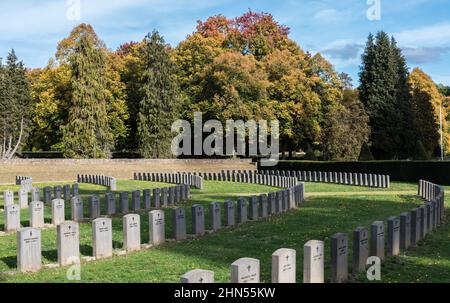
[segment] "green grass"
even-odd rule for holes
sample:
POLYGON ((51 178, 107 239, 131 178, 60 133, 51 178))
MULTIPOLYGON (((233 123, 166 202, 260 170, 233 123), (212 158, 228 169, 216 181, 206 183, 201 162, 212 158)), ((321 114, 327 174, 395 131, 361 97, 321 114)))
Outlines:
MULTIPOLYGON (((390 216, 399 214, 415 207, 422 202, 413 194, 417 189, 415 184, 401 183, 392 183, 392 189, 370 189, 359 187, 329 184, 315 184, 307 183, 306 188, 308 193, 330 193, 319 196, 311 196, 304 207, 257 222, 251 222, 232 229, 223 229, 217 233, 205 236, 199 239, 178 243, 168 243, 160 247, 106 260, 91 262, 82 264, 81 272, 82 282, 179 282, 180 276, 189 270, 199 268, 213 270, 217 282, 229 282, 229 264, 242 257, 258 258, 261 262, 261 281, 270 282, 271 254, 281 247, 296 249, 297 253, 297 278, 300 283, 302 278, 303 244, 312 239, 325 240, 326 252, 326 281, 330 278, 329 259, 330 236, 338 232, 347 232, 351 238, 351 231, 358 226, 369 226, 374 220, 384 220, 390 216)), ((450 281, 450 245, 448 240, 450 227, 446 226, 437 232, 427 237, 417 249, 399 257, 388 258, 382 269, 383 282, 433 282, 450 281)), ((195 204, 207 204, 214 201, 222 202, 228 199, 276 190, 272 187, 238 183, 205 182, 204 191, 192 190, 192 200, 184 205, 187 209, 188 233, 190 229, 190 205, 195 204)), ((4 275, 1 279, 7 282, 66 282, 66 267, 56 269, 46 269, 34 274, 24 274, 4 275)), ((15 270, 16 263, 15 235, 0 237, 0 272, 15 270)), ((55 263, 57 259, 56 244, 56 230, 50 229, 42 232, 43 263, 55 263)), ((87 256, 92 255, 91 240, 91 224, 82 224, 80 230, 81 254, 87 256)), ((162 185, 144 182, 120 181, 118 185, 120 191, 155 187, 162 185)), ((122 248, 122 223, 120 217, 113 217, 113 243, 115 248, 122 248)), ((95 191, 102 196, 105 188, 82 184, 79 189, 84 196, 95 191)), ((148 241, 148 220, 146 212, 141 212, 142 242, 148 241)), ((170 209, 166 209, 167 237, 171 237, 170 209)), ((22 214, 22 222, 26 224, 27 214, 22 214)), ((206 222, 209 227, 208 208, 206 208, 206 222)), ((357 282, 367 282, 363 277, 358 277, 357 282)))

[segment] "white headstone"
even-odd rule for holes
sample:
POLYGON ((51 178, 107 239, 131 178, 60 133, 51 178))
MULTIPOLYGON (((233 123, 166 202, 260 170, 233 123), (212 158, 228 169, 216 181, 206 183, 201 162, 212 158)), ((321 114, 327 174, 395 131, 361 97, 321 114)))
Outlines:
POLYGON ((19 272, 35 272, 41 270, 41 232, 39 229, 31 228, 22 228, 17 233, 17 268, 19 272))
POLYGON ((140 216, 136 214, 128 214, 123 217, 123 233, 124 249, 128 251, 135 251, 140 250, 141 246, 141 241, 140 220, 140 216))
POLYGON ((20 189, 18 195, 19 193, 19 204, 20 208, 24 209, 29 207, 28 202, 28 191, 25 189, 20 189))
POLYGON ((4 199, 4 204, 5 206, 14 204, 14 192, 10 190, 5 190, 4 193, 3 197, 4 199))
POLYGON ((192 270, 185 274, 181 277, 181 283, 214 283, 214 272, 206 270, 196 269, 198 270, 192 270))
POLYGON ((20 208, 18 205, 12 204, 13 205, 9 205, 5 206, 5 218, 4 222, 5 230, 6 233, 13 232, 19 229, 20 227, 20 208))
POLYGON ((30 227, 36 228, 40 228, 44 227, 44 202, 35 201, 30 203, 30 227))
POLYGON ((324 283, 324 244, 322 241, 312 240, 307 242, 304 246, 304 255, 303 278, 303 283, 324 283))
POLYGON ((260 261, 256 259, 250 258, 242 258, 232 263, 231 268, 231 283, 260 283, 260 261))
POLYGON ((58 257, 58 263, 63 266, 80 263, 79 236, 79 226, 77 222, 71 221, 67 221, 65 222, 61 222, 57 227, 57 235, 58 257))
POLYGON ((79 196, 75 196, 71 198, 71 217, 72 221, 79 222, 83 220, 84 219, 83 210, 83 201, 81 197, 79 196))
POLYGON ((276 251, 272 254, 272 283, 296 283, 296 250, 283 248, 276 251))
POLYGON ((155 245, 161 244, 165 242, 165 222, 164 211, 160 210, 155 210, 150 212, 149 213, 149 243, 155 245))
POLYGON ((98 218, 92 221, 93 241, 93 255, 96 259, 112 257, 112 220, 109 218, 98 218))
POLYGON ((56 200, 52 200, 51 204, 52 210, 52 225, 57 226, 63 222, 65 221, 65 201, 62 199, 54 199, 56 200))

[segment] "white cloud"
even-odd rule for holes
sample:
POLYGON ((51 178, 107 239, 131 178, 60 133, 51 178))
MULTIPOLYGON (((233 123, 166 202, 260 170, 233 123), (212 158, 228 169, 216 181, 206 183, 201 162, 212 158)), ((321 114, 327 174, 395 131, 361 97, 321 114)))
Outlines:
POLYGON ((400 46, 405 47, 426 47, 443 46, 450 45, 450 23, 446 22, 423 27, 410 30, 401 31, 393 34, 397 41, 400 46))

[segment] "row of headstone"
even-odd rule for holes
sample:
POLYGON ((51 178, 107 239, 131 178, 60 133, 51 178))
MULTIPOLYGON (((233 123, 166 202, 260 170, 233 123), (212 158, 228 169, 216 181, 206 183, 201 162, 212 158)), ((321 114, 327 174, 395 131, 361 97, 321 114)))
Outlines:
POLYGON ((211 181, 221 181, 232 182, 247 183, 265 185, 276 187, 285 188, 289 188, 294 186, 298 184, 298 180, 294 177, 290 177, 270 175, 266 175, 254 173, 244 172, 223 171, 220 173, 197 173, 206 180, 211 181))
POLYGON ((379 188, 390 188, 390 176, 378 174, 335 172, 307 171, 262 170, 260 173, 267 175, 294 177, 300 181, 307 182, 311 182, 330 183, 360 186, 379 188))
POLYGON ((31 177, 30 178, 26 178, 19 181, 20 189, 28 192, 29 190, 30 192, 33 187, 33 181, 31 177))
MULTIPOLYGON (((49 204, 54 199, 63 199, 67 201, 70 200, 71 196, 75 196, 78 195, 78 184, 73 184, 72 187, 69 185, 49 187, 44 187, 42 190, 42 197, 41 194, 41 189, 37 187, 32 187, 30 191, 31 191, 31 202, 43 201, 44 203, 49 204)), ((28 208, 29 206, 29 190, 22 188, 18 191, 18 204, 21 209, 28 208)), ((5 207, 14 204, 15 202, 14 192, 11 190, 5 190, 3 194, 4 204, 5 207)))
MULTIPOLYGON (((241 198, 237 203, 230 201, 224 203, 225 219, 225 226, 234 226, 236 222, 235 210, 237 207, 237 223, 244 223, 248 220, 257 220, 301 205, 304 201, 304 192, 303 183, 292 188, 267 195, 263 194, 258 197, 251 197, 249 205, 245 199, 241 198)), ((52 214, 58 212, 60 221, 55 223, 57 231, 58 262, 62 267, 79 261, 79 232, 78 221, 83 217, 83 208, 82 201, 79 196, 72 198, 72 221, 64 221, 64 200, 56 200, 52 201, 52 214)), ((22 272, 37 271, 41 268, 41 232, 34 224, 34 227, 19 229, 17 233, 17 262, 18 270, 22 272)), ((98 196, 90 196, 90 203, 91 216, 96 218, 92 222, 92 236, 93 256, 97 259, 112 257, 113 253, 112 236, 112 218, 100 217, 100 209, 98 196)), ((128 214, 123 217, 123 248, 128 251, 141 250, 141 233, 140 216, 136 214, 128 214)), ((163 210, 154 210, 149 212, 149 238, 148 243, 152 245, 159 245, 166 242, 165 225, 165 214, 163 210)), ((177 240, 183 240, 187 238, 186 229, 186 216, 184 208, 176 208, 172 210, 173 228, 173 237, 177 240)), ((192 215, 192 235, 201 236, 205 234, 205 213, 202 205, 195 205, 191 207, 192 215)), ((210 203, 211 228, 216 231, 222 228, 221 203, 210 203)), ((42 223, 44 203, 40 202, 41 214, 36 218, 36 214, 32 214, 32 219, 42 223)), ((189 186, 181 184, 180 188, 189 186)))
POLYGON ((32 182, 32 177, 28 176, 16 176, 15 179, 15 185, 22 185, 22 181, 24 181, 28 180, 32 182))
POLYGON ((78 174, 77 177, 77 182, 80 183, 84 183, 100 185, 104 186, 109 187, 110 190, 113 191, 117 190, 117 182, 115 178, 110 176, 99 175, 83 174, 78 174))
POLYGON ((134 172, 134 180, 142 181, 159 182, 164 183, 183 184, 191 186, 198 189, 203 189, 203 178, 196 176, 192 174, 184 173, 162 173, 150 172, 152 173, 134 172))

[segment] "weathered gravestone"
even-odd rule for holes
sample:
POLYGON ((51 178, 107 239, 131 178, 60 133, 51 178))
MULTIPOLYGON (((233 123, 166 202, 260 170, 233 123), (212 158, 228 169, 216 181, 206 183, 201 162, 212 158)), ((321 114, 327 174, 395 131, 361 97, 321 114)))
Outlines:
POLYGON ((76 183, 75 182, 72 186, 72 196, 78 196, 79 194, 79 185, 76 183))
POLYGON ((145 209, 150 209, 151 207, 151 190, 149 189, 144 189, 143 191, 143 195, 144 205, 145 209))
POLYGON ((128 214, 123 217, 123 248, 128 251, 136 251, 141 249, 141 245, 140 216, 137 214, 128 214))
POLYGON ((411 240, 411 214, 409 213, 402 213, 400 216, 400 250, 403 251, 407 250, 410 246, 411 240))
POLYGON ((249 207, 250 213, 250 220, 256 221, 257 219, 258 221, 259 214, 258 201, 258 197, 254 196, 253 196, 251 197, 250 198, 250 203, 249 207))
POLYGON ((178 241, 185 240, 187 236, 186 227, 186 218, 185 209, 183 208, 176 208, 172 210, 173 228, 173 238, 178 241))
POLYGON ((153 207, 156 208, 160 208, 161 189, 155 188, 157 189, 153 189, 153 207))
POLYGON ((303 276, 303 283, 324 283, 324 241, 312 240, 307 242, 304 246, 304 253, 303 276))
POLYGON ((14 192, 10 190, 5 190, 4 193, 3 197, 4 199, 4 204, 5 206, 14 204, 14 192))
MULTIPOLYGON (((28 202, 28 191, 24 189, 20 189, 18 193, 19 197, 19 204, 20 208, 24 209, 29 207, 28 202)), ((5 205, 7 205, 6 203, 5 205)))
POLYGON ((420 218, 420 212, 418 208, 414 208, 410 213, 411 215, 411 240, 410 242, 411 246, 415 247, 420 240, 420 231, 421 229, 420 224, 421 219, 420 218))
POLYGON ((35 228, 40 228, 44 227, 44 202, 35 201, 30 203, 30 227, 35 228))
POLYGON ((222 228, 221 217, 221 203, 217 202, 211 202, 209 206, 209 213, 210 217, 211 227, 213 231, 217 231, 222 228))
POLYGON ((375 221, 371 226, 371 243, 370 247, 371 251, 371 256, 376 256, 380 258, 382 260, 384 260, 385 254, 385 243, 384 222, 382 221, 375 221))
POLYGON ((400 218, 398 217, 392 217, 388 218, 388 243, 387 252, 388 256, 395 256, 399 254, 400 252, 400 218))
POLYGON ((132 192, 132 210, 135 211, 135 212, 140 210, 141 208, 141 194, 140 190, 137 190, 132 192))
POLYGON ((296 283, 296 250, 283 248, 276 251, 272 254, 272 283, 296 283))
POLYGON ((197 283, 195 284, 204 283, 214 283, 214 272, 206 270, 196 269, 198 270, 192 270, 185 274, 181 277, 181 283, 197 283))
POLYGON ((57 226, 57 237, 58 259, 58 263, 63 266, 80 263, 79 236, 79 226, 77 222, 71 221, 63 222, 57 226))
POLYGON ((331 279, 332 283, 342 283, 347 281, 348 277, 348 238, 347 234, 341 233, 337 233, 331 237, 331 279))
POLYGON ((93 195, 89 197, 90 216, 90 217, 92 220, 97 218, 100 217, 100 200, 98 196, 97 195, 93 195))
POLYGON ((71 197, 70 189, 70 185, 64 185, 63 187, 63 191, 64 199, 65 201, 69 201, 69 200, 71 197))
POLYGON ((24 228, 17 231, 17 270, 20 272, 36 272, 40 270, 42 265, 41 262, 41 230, 34 228, 24 228))
POLYGON ((20 229, 20 207, 14 204, 10 204, 5 206, 4 217, 4 231, 7 233, 14 232, 20 229))
POLYGON ((427 233, 427 209, 425 205, 423 205, 419 207, 420 219, 420 237, 421 239, 425 238, 425 237, 427 233))
POLYGON ((40 201, 40 189, 36 187, 34 187, 31 192, 32 192, 32 197, 31 201, 40 201))
POLYGON ((227 201, 224 203, 225 213, 225 226, 230 227, 235 225, 235 203, 232 201, 227 201))
POLYGON ((238 215, 238 223, 243 223, 247 222, 248 218, 248 212, 247 214, 248 209, 247 202, 244 198, 239 198, 237 203, 238 215))
POLYGON ((174 193, 172 188, 162 188, 161 193, 161 204, 163 207, 167 207, 170 202, 169 201, 170 199, 173 205, 174 193))
POLYGON ((260 283, 260 261, 256 259, 248 258, 241 258, 231 264, 231 283, 260 283))
POLYGON ((110 216, 115 214, 116 212, 116 199, 115 193, 111 192, 105 194, 106 212, 107 215, 110 216))
POLYGON ((205 233, 205 220, 204 209, 202 205, 193 205, 191 209, 192 211, 192 231, 193 235, 198 236, 203 236, 205 233))
POLYGON ((268 194, 268 199, 269 205, 268 203, 269 209, 269 214, 272 215, 276 213, 276 194, 273 192, 272 192, 268 194))
POLYGON ((149 212, 149 243, 154 245, 158 245, 164 243, 165 241, 165 222, 164 211, 160 210, 156 210, 149 212))
POLYGON ((83 201, 81 197, 79 196, 73 196, 71 200, 71 220, 77 222, 84 220, 83 201))
POLYGON ((268 198, 266 194, 261 194, 259 197, 259 201, 260 217, 263 218, 267 218, 268 216, 268 198))
POLYGON ((52 199, 51 194, 51 187, 45 187, 43 188, 44 196, 44 203, 46 204, 50 203, 52 199))
POLYGON ((65 221, 65 201, 62 199, 55 199, 51 201, 52 219, 52 224, 53 226, 57 226, 65 221))
POLYGON ((54 199, 61 199, 62 197, 62 186, 55 186, 54 189, 54 199))
POLYGON ((93 248, 93 255, 96 259, 107 258, 112 257, 113 253, 112 242, 112 219, 108 218, 98 218, 92 221, 92 228, 93 236, 92 234, 93 248))
POLYGON ((124 214, 128 213, 129 211, 129 196, 128 192, 121 192, 120 195, 120 199, 121 213, 124 214))
POLYGON ((366 267, 367 260, 369 256, 369 232, 367 228, 363 227, 357 227, 353 232, 353 273, 356 274, 359 272, 364 271, 366 267))

